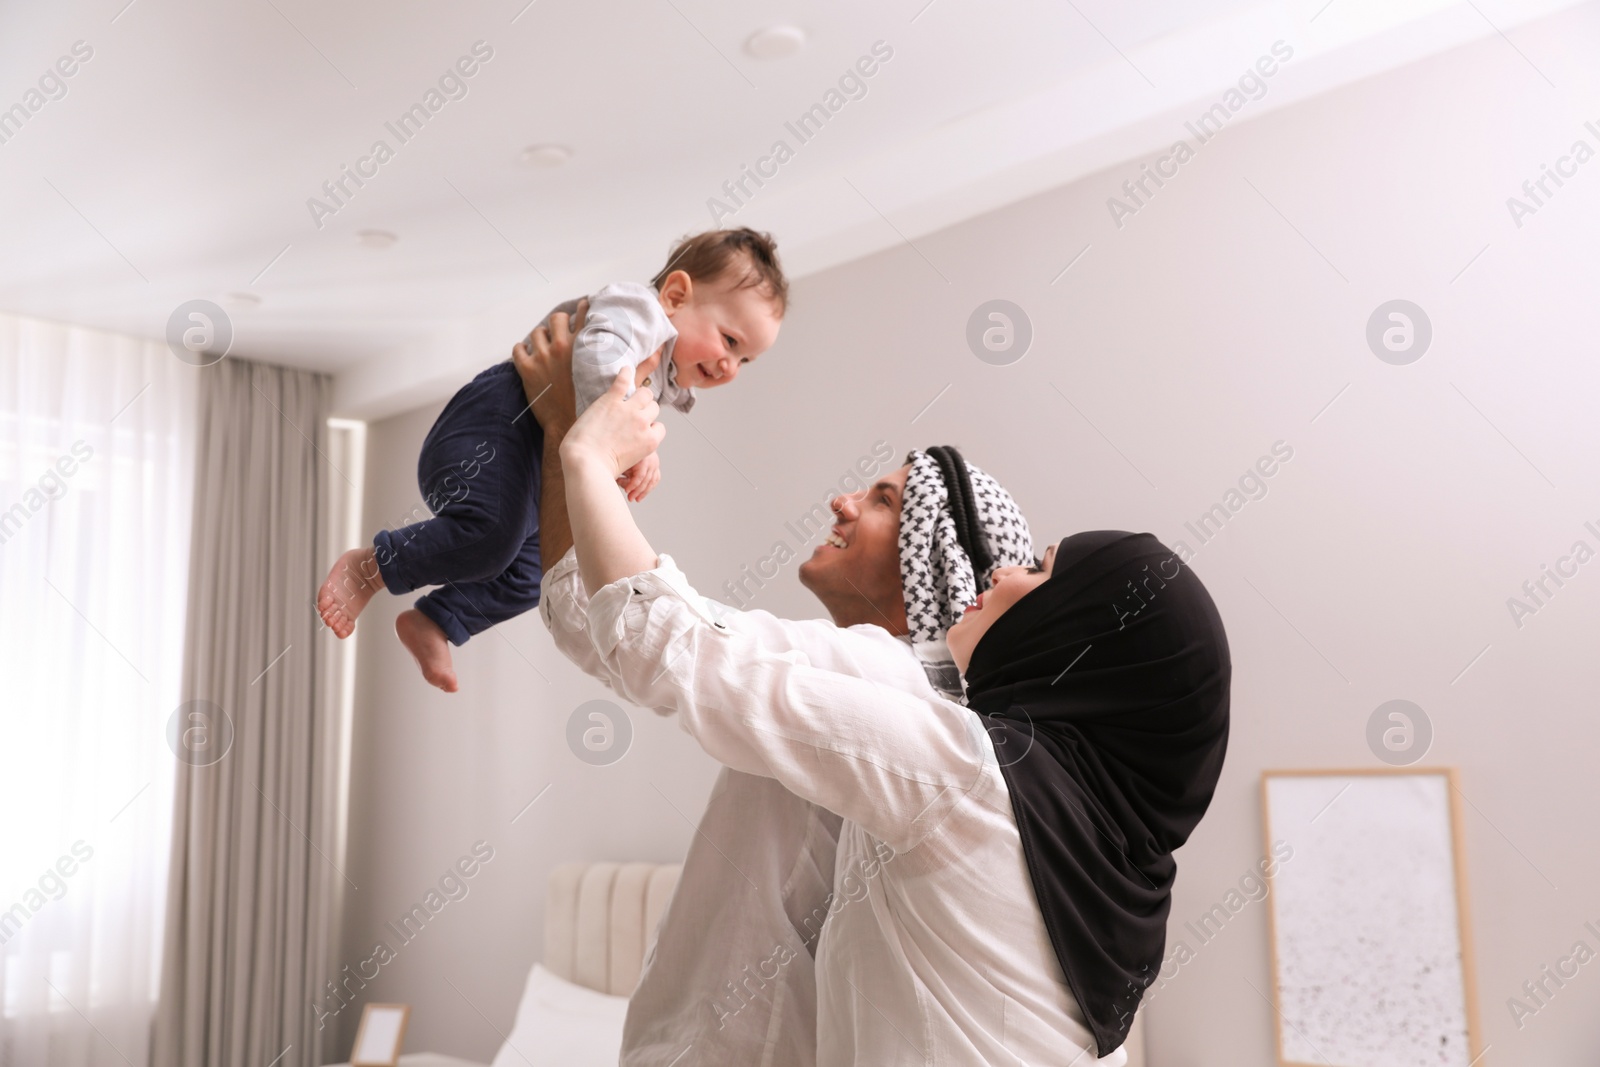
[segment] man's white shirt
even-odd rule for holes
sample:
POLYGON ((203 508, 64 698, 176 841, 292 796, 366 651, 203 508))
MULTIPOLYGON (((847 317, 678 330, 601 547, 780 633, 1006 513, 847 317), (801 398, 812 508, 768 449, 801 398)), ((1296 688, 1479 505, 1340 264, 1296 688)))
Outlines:
POLYGON ((700 597, 667 555, 655 569, 606 586, 587 599, 571 551, 545 575, 541 610, 559 646, 577 665, 631 702, 671 715, 725 768, 700 827, 727 846, 691 852, 639 993, 651 1002, 630 1005, 626 1067, 733 1062, 779 1066, 1015 1064, 1121 1067, 1124 1051, 1097 1060, 1081 1011, 1066 987, 1036 903, 1006 785, 989 737, 972 712, 937 695, 908 645, 878 627, 782 620, 760 611, 734 611, 700 597), (674 925, 715 935, 693 943, 672 935, 674 925), (814 966, 802 942, 821 925, 814 966))

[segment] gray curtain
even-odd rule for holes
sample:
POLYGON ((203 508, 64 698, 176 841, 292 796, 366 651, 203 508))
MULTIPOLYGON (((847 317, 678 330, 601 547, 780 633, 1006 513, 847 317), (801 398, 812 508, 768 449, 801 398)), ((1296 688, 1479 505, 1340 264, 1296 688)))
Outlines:
POLYGON ((322 576, 329 515, 329 477, 340 477, 326 459, 329 377, 230 358, 206 369, 202 386, 183 691, 187 726, 179 742, 161 996, 153 1038, 153 1062, 168 1067, 312 1067, 323 1063, 323 1042, 335 1029, 318 1030, 311 1006, 329 967, 341 876, 337 707, 326 684, 328 650, 311 599, 322 576))

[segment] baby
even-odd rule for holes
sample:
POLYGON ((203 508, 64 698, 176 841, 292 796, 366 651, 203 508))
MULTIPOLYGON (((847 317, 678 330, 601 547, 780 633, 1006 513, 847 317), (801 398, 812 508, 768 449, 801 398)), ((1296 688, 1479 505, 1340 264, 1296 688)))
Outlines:
MULTIPOLYGON (((454 396, 427 434, 418 462, 418 485, 434 518, 377 534, 371 547, 349 550, 338 559, 319 591, 317 605, 324 623, 341 639, 349 636, 361 611, 379 588, 401 595, 423 586, 438 586, 397 617, 396 631, 430 683, 449 693, 458 689, 449 647, 538 605, 540 594, 539 502, 543 431, 531 413, 514 365, 509 360, 487 369, 454 396)), ((590 297, 586 320, 572 343, 572 367, 578 412, 606 392, 624 367, 633 367, 635 388, 648 388, 660 404, 689 412, 697 389, 724 386, 775 341, 786 307, 787 287, 771 236, 743 228, 707 232, 682 240, 650 286, 633 283, 610 284, 590 297)), ((618 479, 630 501, 642 500, 659 481, 659 462, 652 454, 618 479)), ((574 299, 551 311, 574 314, 579 302, 574 299)))

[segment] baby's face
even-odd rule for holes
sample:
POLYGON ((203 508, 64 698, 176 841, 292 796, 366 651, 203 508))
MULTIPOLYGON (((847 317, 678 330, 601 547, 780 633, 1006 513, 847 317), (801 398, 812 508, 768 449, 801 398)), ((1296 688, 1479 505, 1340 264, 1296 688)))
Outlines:
POLYGON ((731 383, 738 375, 742 367, 772 347, 782 322, 776 306, 761 286, 736 287, 737 280, 718 280, 694 285, 685 299, 674 307, 666 292, 665 310, 679 334, 671 355, 680 387, 711 388, 731 383))

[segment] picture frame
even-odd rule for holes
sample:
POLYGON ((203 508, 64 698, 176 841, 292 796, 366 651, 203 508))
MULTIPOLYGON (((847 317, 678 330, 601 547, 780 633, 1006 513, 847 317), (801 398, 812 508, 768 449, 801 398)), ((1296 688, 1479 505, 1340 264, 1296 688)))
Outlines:
POLYGON ((411 1008, 408 1004, 380 1003, 367 1003, 364 1008, 350 1057, 350 1067, 396 1067, 403 1047, 404 1036, 411 1008))
POLYGON ((1269 876, 1269 944, 1277 1060, 1281 1067, 1362 1067, 1380 1061, 1389 1067, 1444 1064, 1450 1067, 1482 1067, 1482 1032, 1477 1007, 1458 772, 1451 767, 1396 767, 1392 768, 1266 770, 1261 775, 1262 822, 1267 850, 1287 843, 1295 852, 1269 876))

